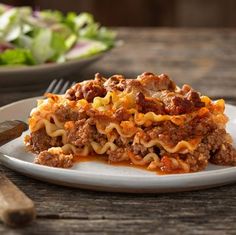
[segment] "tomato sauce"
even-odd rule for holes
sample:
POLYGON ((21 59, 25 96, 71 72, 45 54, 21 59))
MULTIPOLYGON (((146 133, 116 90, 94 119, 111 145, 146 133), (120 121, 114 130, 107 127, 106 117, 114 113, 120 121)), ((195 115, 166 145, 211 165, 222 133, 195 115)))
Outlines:
POLYGON ((83 156, 77 156, 74 160, 75 163, 86 162, 99 162, 110 165, 120 167, 134 167, 139 169, 148 171, 155 172, 159 175, 173 174, 177 174, 186 173, 181 169, 171 169, 169 168, 167 169, 163 167, 152 170, 151 169, 147 169, 147 165, 139 166, 141 165, 135 165, 131 162, 130 161, 114 162, 109 162, 106 155, 99 155, 93 154, 95 155, 83 156))

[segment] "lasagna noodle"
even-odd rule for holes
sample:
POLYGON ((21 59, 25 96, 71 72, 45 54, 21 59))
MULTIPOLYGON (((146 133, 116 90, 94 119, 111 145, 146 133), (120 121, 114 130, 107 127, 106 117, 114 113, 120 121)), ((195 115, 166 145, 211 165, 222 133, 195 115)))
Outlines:
POLYGON ((77 147, 71 144, 66 144, 62 146, 61 149, 66 153, 71 153, 71 152, 76 155, 85 156, 86 156, 90 153, 90 149, 89 146, 85 146, 81 149, 82 148, 77 148, 77 147))
POLYGON ((175 146, 170 146, 168 145, 156 138, 148 142, 146 142, 141 139, 140 142, 144 147, 149 148, 155 146, 160 146, 164 148, 167 152, 172 153, 179 153, 186 154, 186 153, 194 151, 198 146, 201 141, 201 138, 196 138, 188 141, 182 140, 178 142, 175 146))
MULTIPOLYGON (((146 166, 147 164, 147 169, 152 170, 162 167, 162 163, 159 156, 155 153, 149 153, 147 154, 143 157, 135 155, 129 152, 128 155, 131 161, 134 165, 142 166, 146 166)), ((178 158, 178 159, 172 157, 168 157, 168 159, 173 165, 176 169, 181 169, 185 172, 189 172, 189 165, 182 160, 178 158)))
MULTIPOLYGON (((146 143, 142 138, 136 136, 134 139, 133 144, 140 143, 145 147, 148 148, 155 146, 160 147, 160 146, 168 152, 171 153, 181 153, 183 154, 194 151, 197 147, 201 140, 200 138, 196 138, 188 141, 183 140, 179 142, 174 146, 170 146, 167 144, 156 138, 146 143)), ((56 137, 61 136, 62 138, 62 144, 67 146, 62 149, 66 150, 71 149, 74 153, 79 152, 87 152, 88 150, 78 150, 74 145, 67 143, 66 130, 62 129, 55 124, 50 123, 48 120, 45 119, 38 121, 35 130, 45 127, 46 132, 48 136, 52 137, 56 137)), ((93 140, 90 144, 93 150, 98 154, 105 154, 109 150, 114 150, 118 147, 113 143, 115 139, 113 135, 112 141, 108 141, 102 146, 94 141, 93 140)), ((119 135, 124 138, 131 137, 136 133, 133 133, 126 135, 123 134, 119 125, 111 123, 107 126, 105 130, 98 129, 99 132, 107 135, 108 137, 110 132, 114 129, 116 129, 119 135)), ((85 148, 89 149, 89 145, 85 148)))
POLYGON ((114 123, 112 123, 108 124, 104 129, 100 123, 98 121, 96 124, 96 127, 99 133, 103 134, 108 135, 114 130, 116 130, 119 135, 124 138, 128 138, 133 136, 138 130, 139 129, 135 127, 131 121, 131 123, 127 123, 126 127, 129 127, 125 129, 121 127, 121 125, 114 123))

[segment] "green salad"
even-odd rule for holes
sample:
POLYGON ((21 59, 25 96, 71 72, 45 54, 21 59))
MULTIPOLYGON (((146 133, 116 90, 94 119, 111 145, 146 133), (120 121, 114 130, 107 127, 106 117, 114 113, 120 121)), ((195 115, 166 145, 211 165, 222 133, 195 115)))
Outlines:
POLYGON ((29 7, 14 7, 2 4, 0 4, 0 65, 34 65, 46 63, 61 63, 67 61, 83 58, 98 54, 113 47, 115 42, 115 33, 96 22, 91 14, 87 13, 83 13, 77 14, 71 11, 64 16, 62 12, 49 10, 36 11, 29 7))

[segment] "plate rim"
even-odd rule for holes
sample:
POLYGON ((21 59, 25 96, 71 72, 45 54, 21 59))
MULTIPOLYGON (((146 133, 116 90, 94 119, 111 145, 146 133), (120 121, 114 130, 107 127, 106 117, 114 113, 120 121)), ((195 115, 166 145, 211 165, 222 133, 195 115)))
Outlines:
POLYGON ((22 103, 32 100, 38 101, 36 100, 39 99, 44 98, 44 96, 34 96, 36 97, 31 97, 23 99, 18 100, 2 106, 0 108, 0 112, 5 109, 11 107, 20 103, 22 103))
POLYGON ((105 51, 95 55, 90 56, 86 58, 82 58, 76 59, 71 60, 60 63, 55 62, 53 63, 47 63, 32 65, 27 65, 11 66, 13 65, 5 66, 0 66, 0 74, 10 74, 24 72, 30 72, 36 70, 52 69, 54 68, 66 66, 74 65, 78 63, 81 63, 90 61, 95 60, 101 57, 111 51, 112 49, 105 51))

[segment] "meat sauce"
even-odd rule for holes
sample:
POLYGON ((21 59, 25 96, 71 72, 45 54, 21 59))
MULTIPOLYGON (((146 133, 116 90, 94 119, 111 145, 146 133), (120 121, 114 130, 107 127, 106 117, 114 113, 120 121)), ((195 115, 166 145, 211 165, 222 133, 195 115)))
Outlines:
MULTIPOLYGON (((129 161, 115 162, 108 162, 107 160, 107 156, 105 155, 97 155, 93 154, 95 155, 83 156, 78 156, 74 158, 74 163, 93 162, 98 162, 114 166, 119 167, 130 167, 140 169, 142 170, 154 172, 159 175, 174 174, 187 173, 182 170, 184 169, 172 169, 171 172, 169 168, 169 170, 165 170, 163 166, 163 168, 158 168, 153 170, 147 169, 147 167, 146 165, 140 166, 141 165, 136 165, 129 161)), ((166 163, 167 165, 167 162, 166 163)))

